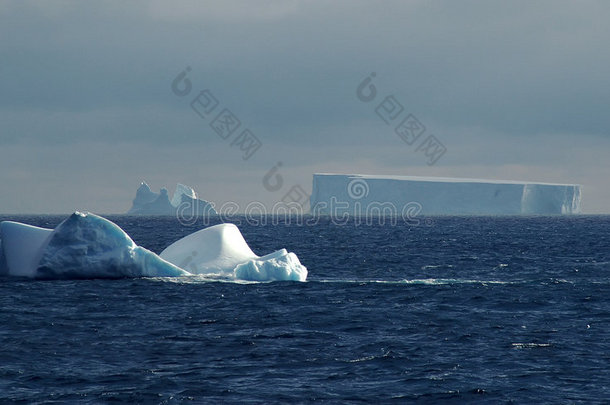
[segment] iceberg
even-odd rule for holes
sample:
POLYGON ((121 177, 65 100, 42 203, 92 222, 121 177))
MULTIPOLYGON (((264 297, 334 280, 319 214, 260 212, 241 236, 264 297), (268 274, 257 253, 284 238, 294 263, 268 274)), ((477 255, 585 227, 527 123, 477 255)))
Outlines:
POLYGON ((0 222, 0 275, 38 279, 80 279, 101 278, 168 277, 203 275, 221 276, 229 279, 253 281, 270 281, 283 280, 306 281, 307 269, 301 265, 296 255, 283 249, 262 257, 257 256, 249 247, 237 227, 232 224, 221 224, 200 230, 173 243, 159 255, 139 246, 118 226, 105 218, 89 213, 76 212, 52 230, 10 221, 0 222))
POLYGON ((382 214, 403 215, 414 210, 419 214, 428 215, 547 215, 580 213, 581 201, 581 186, 576 184, 562 184, 453 178, 407 176, 388 176, 349 174, 322 174, 313 175, 313 186, 310 204, 312 213, 343 216, 348 215, 374 216, 382 214))
POLYGON ((284 280, 287 281, 305 281, 308 273, 306 268, 302 266, 297 257, 294 253, 282 249, 273 253, 260 257, 249 260, 236 266, 233 272, 234 277, 238 279, 253 281, 284 280))
POLYGON ((42 279, 59 279, 181 276, 189 273, 161 259, 151 251, 136 245, 130 237, 117 225, 99 216, 76 212, 52 230, 41 228, 15 222, 5 221, 0 224, 0 237, 2 241, 2 253, 6 267, 3 271, 4 275, 42 279))
POLYGON ((212 203, 205 200, 198 199, 196 193, 191 187, 178 183, 171 200, 169 198, 168 192, 166 188, 162 188, 158 194, 151 190, 147 183, 142 182, 136 192, 136 196, 133 201, 131 209, 126 213, 132 215, 175 215, 178 213, 185 213, 189 216, 199 216, 216 215, 217 213, 212 203))
POLYGON ((161 258, 186 270, 193 274, 202 275, 228 276, 236 279, 252 281, 275 281, 280 280, 305 281, 307 276, 307 268, 301 265, 296 255, 283 249, 261 257, 257 256, 249 247, 239 230, 234 224, 224 223, 200 230, 173 243, 160 253, 161 258))

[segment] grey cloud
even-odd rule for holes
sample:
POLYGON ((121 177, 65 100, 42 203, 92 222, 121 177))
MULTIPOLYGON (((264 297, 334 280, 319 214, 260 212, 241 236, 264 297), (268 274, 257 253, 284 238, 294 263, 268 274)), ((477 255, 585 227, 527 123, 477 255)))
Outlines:
MULTIPOLYGON (((303 170, 300 181, 330 161, 346 162, 354 155, 366 157, 368 170, 419 166, 433 174, 433 170, 413 157, 388 126, 375 115, 374 108, 384 96, 392 94, 450 149, 438 167, 482 166, 521 165, 555 167, 574 147, 583 148, 577 159, 565 161, 568 167, 595 166, 582 156, 607 149, 610 119, 605 107, 610 104, 610 53, 604 52, 610 39, 610 4, 603 1, 570 2, 566 1, 513 2, 485 1, 387 1, 379 3, 360 0, 255 2, 241 1, 130 2, 6 1, 0 7, 0 147, 8 151, 45 150, 57 146, 108 144, 107 154, 128 144, 139 144, 162 160, 181 156, 176 150, 194 150, 187 164, 234 175, 235 183, 243 171, 263 172, 281 156, 288 170, 303 170), (190 100, 199 90, 208 89, 264 142, 262 151, 245 164, 189 107, 190 100), (356 85, 373 70, 379 96, 367 105, 356 98, 356 85), (188 65, 194 92, 181 99, 170 91, 171 81, 188 65), (221 158, 208 157, 208 163, 197 162, 194 152, 214 149, 221 158), (533 153, 547 146, 546 153, 533 153)), ((21 164, 19 175, 5 159, 0 170, 34 180, 45 168, 21 164)), ((166 179, 150 160, 142 159, 141 169, 166 179)), ((221 197, 226 199, 231 187, 219 185, 221 197)), ((107 170, 102 166, 91 166, 90 175, 107 170)), ((69 200, 55 202, 58 210, 69 200)), ((74 147, 81 154, 87 147, 74 147)))

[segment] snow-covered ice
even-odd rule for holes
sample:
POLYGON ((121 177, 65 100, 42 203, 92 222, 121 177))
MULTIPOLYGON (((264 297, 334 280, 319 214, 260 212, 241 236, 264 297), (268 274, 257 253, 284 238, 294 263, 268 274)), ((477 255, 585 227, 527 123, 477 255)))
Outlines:
POLYGON ((222 224, 203 229, 185 237, 170 245, 159 255, 137 245, 122 229, 112 222, 94 214, 76 212, 52 230, 9 221, 0 222, 0 274, 7 276, 48 279, 109 278, 140 277, 168 277, 202 275, 217 275, 236 280, 265 281, 285 280, 306 281, 307 269, 301 265, 296 255, 283 249, 262 257, 257 256, 249 247, 237 227, 232 224, 222 224))
POLYGON ((257 256, 250 248, 235 224, 225 223, 206 228, 189 235, 175 242, 160 253, 160 257, 194 274, 203 274, 228 275, 240 280, 263 281, 282 280, 305 281, 307 276, 307 270, 299 261, 295 254, 282 249, 262 257, 257 256))

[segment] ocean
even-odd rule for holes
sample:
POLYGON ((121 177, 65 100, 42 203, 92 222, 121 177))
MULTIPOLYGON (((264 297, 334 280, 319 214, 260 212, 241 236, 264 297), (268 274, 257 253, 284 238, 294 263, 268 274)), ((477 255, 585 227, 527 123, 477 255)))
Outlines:
MULTIPOLYGON (((607 403, 610 399, 610 216, 560 216, 556 217, 431 217, 416 224, 348 222, 340 225, 323 218, 314 224, 278 223, 254 224, 244 218, 234 218, 248 243, 258 255, 284 248, 294 252, 309 271, 307 282, 235 283, 186 278, 36 281, 0 278, 0 403, 141 403, 145 404, 214 403, 607 403)), ((187 226, 170 217, 108 216, 139 244, 157 253, 177 239, 205 226, 202 222, 187 226)), ((0 216, 0 220, 12 220, 53 228, 66 216, 0 216)))

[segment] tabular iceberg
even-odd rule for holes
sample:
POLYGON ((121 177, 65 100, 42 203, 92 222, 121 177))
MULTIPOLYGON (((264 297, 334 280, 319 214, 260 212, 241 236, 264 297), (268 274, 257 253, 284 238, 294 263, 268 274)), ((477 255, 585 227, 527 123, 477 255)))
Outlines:
POLYGON ((581 190, 579 185, 469 179, 404 176, 387 176, 344 174, 314 174, 311 201, 312 213, 317 214, 342 215, 403 215, 405 209, 415 209, 422 215, 471 215, 570 214, 580 213, 581 190))
POLYGON ((204 229, 182 238, 165 249, 160 256, 136 244, 122 229, 112 222, 93 214, 76 212, 52 230, 9 221, 0 222, 0 275, 41 279, 76 279, 142 277, 168 277, 202 275, 212 275, 232 279, 254 281, 268 281, 283 280, 306 281, 307 269, 301 265, 296 255, 283 249, 261 258, 253 253, 234 224, 221 224, 204 229))
POLYGON ((134 215, 174 215, 178 212, 191 216, 199 216, 216 215, 217 213, 213 206, 213 204, 207 201, 198 199, 196 193, 191 187, 178 183, 171 201, 169 198, 167 189, 162 188, 159 193, 153 192, 145 182, 142 182, 137 191, 131 208, 127 213, 134 215))

